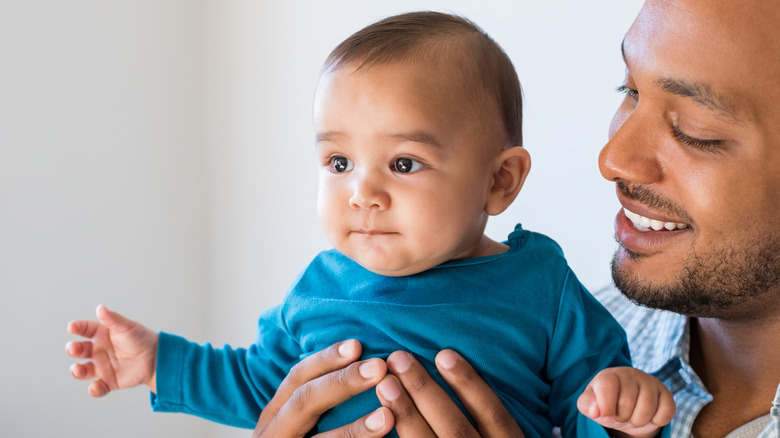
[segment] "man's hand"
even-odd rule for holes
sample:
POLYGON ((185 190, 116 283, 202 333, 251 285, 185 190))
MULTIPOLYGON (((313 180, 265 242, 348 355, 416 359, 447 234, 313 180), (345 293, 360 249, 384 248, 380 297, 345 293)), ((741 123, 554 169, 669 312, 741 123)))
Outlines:
POLYGON ((382 404, 390 409, 395 419, 395 427, 401 437, 427 437, 470 438, 486 437, 501 438, 520 438, 524 436, 521 430, 492 389, 461 356, 451 350, 443 350, 435 358, 437 368, 445 380, 454 391, 477 425, 475 429, 448 395, 430 376, 416 359, 407 352, 394 352, 387 360, 388 367, 393 375, 386 378, 377 386, 377 394, 382 404))
POLYGON ((479 377, 471 366, 452 350, 444 350, 436 358, 437 367, 447 382, 455 391, 478 425, 478 430, 473 427, 444 390, 433 380, 411 354, 404 352, 394 352, 386 363, 377 359, 355 362, 360 357, 361 345, 353 340, 334 345, 305 359, 294 367, 277 391, 271 403, 263 410, 253 437, 302 438, 315 426, 320 415, 330 408, 375 385, 378 396, 383 407, 350 424, 332 431, 322 431, 317 438, 370 438, 384 436, 394 427, 402 438, 444 437, 451 438, 473 437, 514 438, 525 436, 491 388, 479 377), (394 375, 386 375, 386 365, 394 375))
MULTIPOLYGON (((356 362, 363 348, 357 340, 348 340, 334 345, 308 357, 293 367, 276 392, 273 398, 261 413, 253 438, 273 437, 292 438, 303 438, 316 424, 319 418, 325 411, 374 386, 386 375, 386 363, 380 359, 372 359, 356 362)), ((322 438, 366 438, 381 437, 389 433, 393 426, 393 417, 389 409, 382 407, 351 424, 332 431, 324 432, 316 436, 322 438)))
POLYGON ((156 358, 159 337, 157 333, 138 323, 109 310, 101 304, 96 311, 98 321, 85 320, 71 321, 66 329, 71 333, 90 339, 85 341, 69 342, 65 348, 70 357, 89 360, 85 362, 73 364, 70 369, 72 377, 82 380, 94 379, 89 386, 89 393, 95 397, 101 397, 113 390, 133 387, 142 384, 149 386, 151 390, 156 392, 155 374, 156 358))
POLYGON ((639 370, 628 367, 617 367, 603 370, 594 377, 578 400, 577 406, 580 412, 603 426, 616 432, 616 436, 625 436, 642 438, 656 436, 659 429, 667 424, 673 419, 676 409, 672 394, 663 384, 654 377, 639 370))

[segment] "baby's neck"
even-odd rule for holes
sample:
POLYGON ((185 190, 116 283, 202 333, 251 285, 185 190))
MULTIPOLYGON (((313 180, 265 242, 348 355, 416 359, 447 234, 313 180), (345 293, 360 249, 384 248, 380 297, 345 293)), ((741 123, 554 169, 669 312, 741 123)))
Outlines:
POLYGON ((467 257, 470 258, 483 257, 493 255, 500 254, 508 251, 509 247, 506 244, 495 241, 484 235, 483 235, 481 240, 479 244, 472 253, 467 257))

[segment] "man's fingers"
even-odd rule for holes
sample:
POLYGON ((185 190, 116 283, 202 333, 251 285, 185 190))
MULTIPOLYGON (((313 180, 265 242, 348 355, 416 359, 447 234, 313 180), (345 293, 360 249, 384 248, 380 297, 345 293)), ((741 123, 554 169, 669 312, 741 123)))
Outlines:
POLYGON ((275 395, 262 412, 256 429, 261 430, 267 426, 281 408, 290 398, 296 389, 310 381, 332 372, 342 369, 360 357, 362 345, 357 340, 348 340, 334 344, 329 347, 307 357, 293 367, 277 389, 275 395))
POLYGON ((388 408, 382 407, 350 424, 334 430, 315 435, 316 438, 366 438, 381 437, 390 432, 393 427, 393 415, 388 408))
POLYGON ((399 380, 423 417, 436 435, 450 437, 478 437, 479 435, 447 393, 433 380, 421 364, 408 352, 398 351, 391 354, 387 360, 388 367, 399 380))
POLYGON ((436 357, 437 368, 445 380, 455 392, 460 400, 477 424, 481 436, 496 437, 524 437, 520 427, 506 409, 501 401, 494 391, 461 356, 451 350, 442 350, 436 357))
POLYGON ((359 358, 362 351, 362 345, 357 340, 348 340, 334 344, 327 348, 313 354, 304 359, 293 367, 277 389, 273 398, 262 411, 255 430, 256 436, 262 431, 271 426, 279 411, 300 387, 315 379, 322 377, 330 373, 337 372, 359 358))
MULTIPOLYGON (((295 389, 270 422, 264 429, 261 425, 257 427, 265 433, 267 429, 273 430, 284 431, 286 435, 304 434, 314 426, 321 414, 327 410, 376 385, 387 372, 386 363, 380 359, 375 358, 351 364, 345 368, 334 371, 307 382, 295 389)), ((272 434, 267 436, 276 436, 272 434)))
POLYGON ((337 343, 325 349, 311 355, 301 361, 292 368, 277 390, 274 401, 278 400, 283 404, 287 401, 295 390, 304 384, 310 381, 335 371, 342 369, 359 358, 362 350, 361 344, 355 340, 349 340, 337 343))
POLYGON ((392 412, 395 423, 395 428, 400 437, 433 438, 436 436, 426 421, 419 412, 413 402, 400 383, 397 377, 388 374, 376 387, 377 395, 382 405, 388 407, 392 412))

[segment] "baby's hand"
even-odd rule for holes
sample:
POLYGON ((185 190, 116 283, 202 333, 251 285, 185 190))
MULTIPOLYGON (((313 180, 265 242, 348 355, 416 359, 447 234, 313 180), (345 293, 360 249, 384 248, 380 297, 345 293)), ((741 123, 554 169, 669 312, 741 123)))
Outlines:
POLYGON ((618 367, 603 370, 595 376, 578 399, 577 406, 580 412, 606 428, 614 430, 617 437, 655 437, 658 433, 658 429, 669 423, 674 416, 676 408, 672 394, 663 384, 654 377, 639 370, 628 367, 618 367))
POLYGON ((99 321, 82 320, 69 322, 67 329, 70 333, 88 338, 86 341, 68 342, 65 349, 71 357, 82 359, 90 359, 86 362, 72 365, 70 370, 73 377, 80 380, 93 379, 89 387, 90 394, 95 397, 102 397, 112 390, 128 388, 143 384, 149 386, 152 391, 156 391, 155 378, 156 355, 159 337, 157 333, 140 324, 125 318, 101 305, 95 310, 99 321))

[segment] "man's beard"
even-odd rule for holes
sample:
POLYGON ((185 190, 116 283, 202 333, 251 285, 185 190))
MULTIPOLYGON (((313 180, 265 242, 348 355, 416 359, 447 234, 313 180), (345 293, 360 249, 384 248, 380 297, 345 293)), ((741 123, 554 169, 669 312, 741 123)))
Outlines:
MULTIPOLYGON (((777 306, 778 296, 772 297, 772 290, 776 294, 780 287, 780 235, 750 242, 741 241, 739 246, 722 247, 702 255, 691 253, 675 279, 667 284, 653 284, 642 279, 620 266, 617 252, 611 263, 613 281, 620 291, 633 302, 643 306, 670 311, 688 316, 740 320, 761 318, 762 314, 777 306)), ((638 260, 642 258, 622 247, 627 257, 638 260)))

